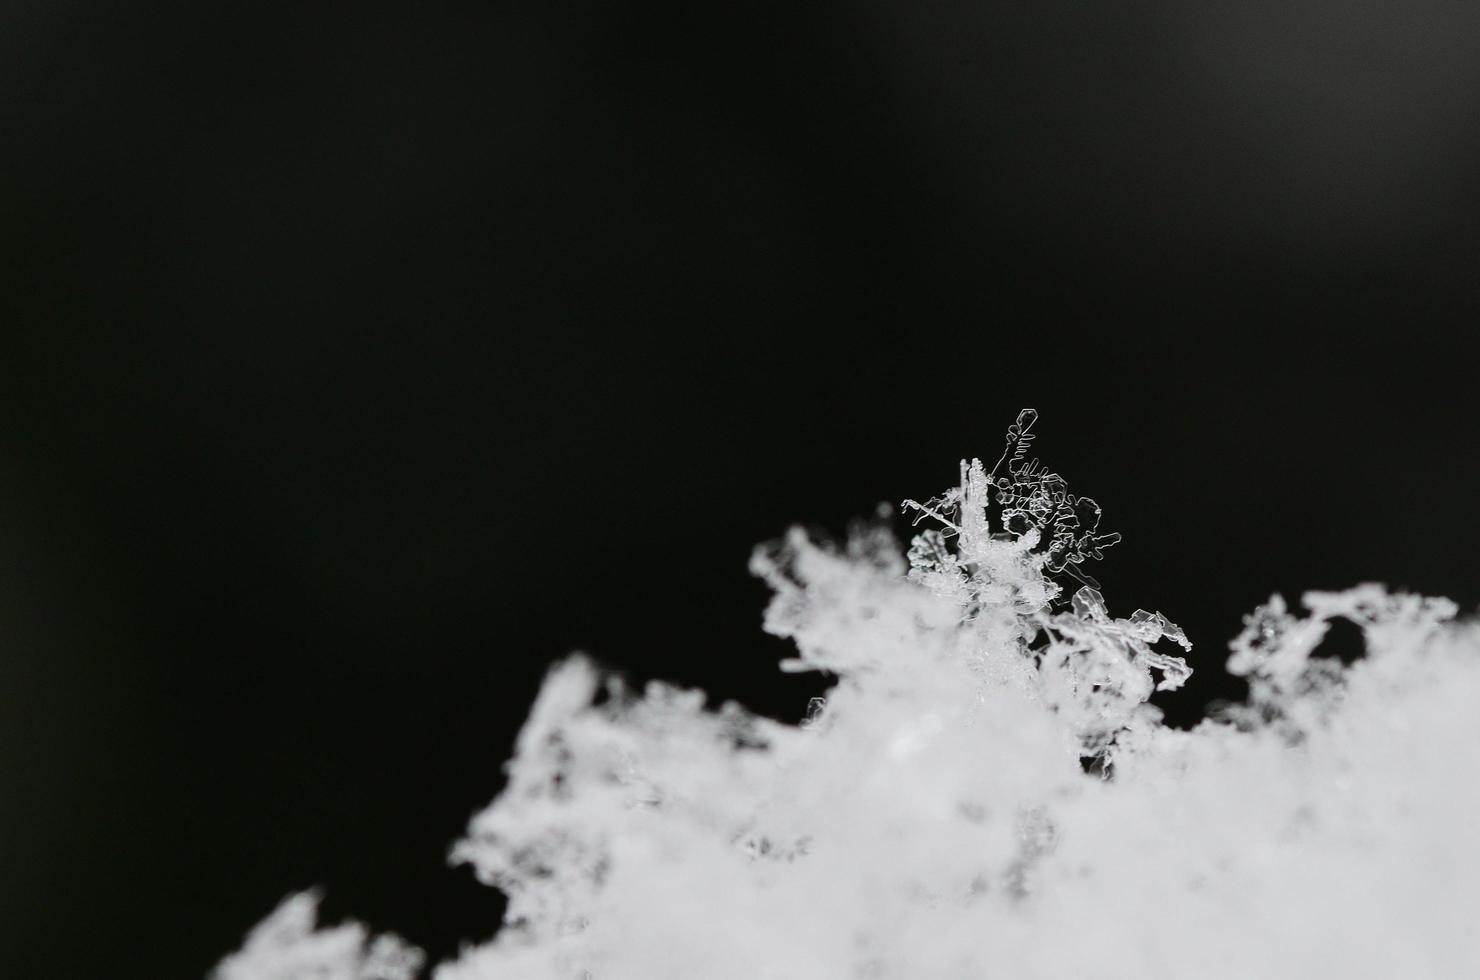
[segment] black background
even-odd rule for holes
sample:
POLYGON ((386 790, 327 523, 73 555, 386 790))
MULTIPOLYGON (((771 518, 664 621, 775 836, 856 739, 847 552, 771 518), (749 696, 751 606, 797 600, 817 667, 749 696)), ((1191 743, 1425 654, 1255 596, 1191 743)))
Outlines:
POLYGON ((0 777, 0 971, 12 976, 199 976, 288 891, 322 883, 333 915, 354 914, 443 953, 494 932, 500 900, 443 862, 447 845, 500 786, 500 767, 546 665, 578 647, 633 675, 695 683, 779 717, 798 717, 819 683, 774 672, 785 647, 758 631, 765 592, 744 570, 750 547, 799 521, 835 532, 879 503, 944 490, 963 455, 996 456, 1003 429, 1024 404, 1041 410, 1039 451, 1127 537, 1098 568, 1112 612, 1162 609, 1196 641, 1191 688, 1163 703, 1179 725, 1237 689, 1216 677, 1241 615, 1268 595, 1374 580, 1477 603, 1476 274, 1480 267, 1480 8, 1433 2, 890 2, 483 4, 49 3, 9 3, 0 32, 0 777))

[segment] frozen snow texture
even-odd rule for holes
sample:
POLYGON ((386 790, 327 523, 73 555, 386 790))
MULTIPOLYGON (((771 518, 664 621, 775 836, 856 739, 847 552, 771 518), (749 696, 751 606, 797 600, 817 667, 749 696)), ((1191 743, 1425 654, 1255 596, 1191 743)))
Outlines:
MULTIPOLYGON (((1176 688, 1189 670, 1166 646, 1191 647, 1179 628, 1156 612, 1115 618, 1081 566, 1119 538, 1098 531, 1099 508, 1025 456, 1036 412, 1023 412, 996 467, 963 462, 960 487, 910 511, 936 524, 913 539, 907 565, 893 536, 878 524, 858 531, 839 549, 795 531, 756 552, 751 567, 774 588, 764 627, 797 645, 783 669, 831 671, 839 681, 801 727, 756 718, 734 704, 708 711, 701 693, 654 683, 638 694, 579 657, 552 669, 518 742, 506 787, 452 852, 511 898, 505 925, 494 940, 436 968, 435 980, 759 980, 763 978, 1480 977, 1480 944, 1472 935, 1480 866, 1480 634, 1445 600, 1393 594, 1376 585, 1303 597, 1309 616, 1296 616, 1278 595, 1248 618, 1227 666, 1251 680, 1251 701, 1189 731, 1169 730, 1146 700, 1154 688, 1176 688), (1340 616, 1362 628, 1367 655, 1347 668, 1318 653, 1328 622, 1340 616)), ((282 907, 221 970, 220 979, 375 978, 357 926, 311 933, 312 903, 300 896, 282 907)))
POLYGON ((274 912, 251 932, 242 950, 223 961, 214 971, 212 980, 413 980, 423 960, 421 953, 390 934, 370 939, 364 927, 355 923, 315 930, 317 895, 300 892, 285 899, 274 912))

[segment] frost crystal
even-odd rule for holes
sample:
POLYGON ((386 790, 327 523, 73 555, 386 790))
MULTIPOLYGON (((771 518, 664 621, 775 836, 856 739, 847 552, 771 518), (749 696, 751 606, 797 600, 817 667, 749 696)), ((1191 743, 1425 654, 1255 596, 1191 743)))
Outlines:
MULTIPOLYGON (((452 855, 510 896, 505 926, 493 940, 435 968, 435 980, 754 980, 758 978, 1205 977, 1480 977, 1480 946, 1471 939, 1479 822, 1480 638, 1448 601, 1391 593, 1376 585, 1304 596, 1304 617, 1273 596, 1232 643, 1228 669, 1250 678, 1251 701, 1189 731, 1167 729, 1146 699, 1187 679, 1188 638, 1159 612, 1116 618, 1083 566, 1120 537, 1099 531, 1100 508, 1027 455, 1037 413, 1024 410, 990 472, 978 459, 962 463, 960 486, 934 500, 904 506, 928 526, 902 551, 882 523, 856 530, 843 548, 817 543, 798 530, 756 551, 750 567, 774 589, 764 628, 796 644, 783 669, 827 671, 839 680, 799 727, 757 718, 735 704, 707 710, 702 693, 653 683, 639 694, 580 657, 552 669, 519 738, 504 790, 473 822, 452 855), (1348 667, 1320 654, 1319 643, 1335 617, 1360 626, 1367 654, 1348 667)), ((414 952, 353 925, 314 931, 311 896, 286 901, 217 972, 217 980, 403 980, 414 968, 414 952)))
POLYGON ((1083 741, 1088 755, 1100 755, 1117 732, 1139 719, 1153 722, 1156 713, 1144 703, 1153 688, 1152 668, 1162 676, 1155 689, 1176 689, 1191 673, 1183 659, 1151 648, 1164 638, 1190 651, 1191 645, 1179 627, 1160 614, 1138 609, 1127 619, 1111 619, 1097 583, 1078 567, 1121 539, 1119 534, 1098 532, 1101 509, 1091 498, 1070 494, 1063 477, 1042 467, 1037 459, 1025 462, 1038 413, 1025 408, 1008 431, 1004 453, 989 474, 980 460, 962 461, 960 486, 924 504, 906 500, 905 509, 942 526, 922 531, 911 542, 909 578, 956 605, 994 650, 1018 644, 1020 653, 1035 660, 1037 696, 1055 708, 1083 741), (1062 591, 1050 576, 1061 572, 1084 583, 1072 597, 1068 610, 1051 615, 1047 611, 1062 591), (1001 530, 993 532, 993 514, 1001 530))
POLYGON ((917 536, 909 554, 919 580, 929 581, 934 577, 967 578, 978 569, 991 540, 989 512, 997 512, 1002 530, 994 538, 1018 542, 1023 548, 1043 551, 1037 567, 1053 574, 1063 573, 1096 590, 1100 585, 1079 567, 1088 559, 1102 559, 1102 550, 1122 540, 1118 533, 1099 533, 1100 507, 1092 498, 1070 494, 1064 477, 1043 467, 1037 459, 1024 460, 1035 435, 1031 430, 1037 419, 1036 409, 1024 409, 1007 432, 1004 452, 989 474, 979 460, 962 461, 960 486, 924 504, 906 500, 904 508, 935 519, 944 528, 917 536), (959 555, 952 561, 945 550, 948 537, 959 539, 959 555))

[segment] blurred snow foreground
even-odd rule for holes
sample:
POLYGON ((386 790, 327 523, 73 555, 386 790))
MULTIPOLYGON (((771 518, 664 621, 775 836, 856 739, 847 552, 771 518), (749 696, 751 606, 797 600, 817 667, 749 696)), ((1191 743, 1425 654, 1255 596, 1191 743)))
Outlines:
MULTIPOLYGON (((702 693, 653 684, 637 694, 578 656, 552 669, 519 738, 506 787, 452 852, 510 897, 505 925, 494 940, 433 969, 436 980, 737 978, 1480 977, 1480 835, 1480 637, 1447 600, 1389 593, 1377 585, 1303 596, 1304 616, 1276 597, 1248 617, 1227 668, 1250 679, 1250 700, 1187 732, 1164 727, 1148 695, 1180 685, 1190 671, 1167 647, 1191 648, 1179 628, 1156 612, 1115 618, 1082 566, 1119 537, 1098 531, 1099 508, 1026 455, 1037 413, 1023 411, 995 468, 963 462, 960 485, 937 500, 904 504, 925 525, 905 557, 882 526, 855 532, 843 548, 816 543, 797 530, 756 552, 751 568, 774 588, 764 628, 794 640, 798 654, 781 669, 830 671, 840 680, 800 727, 756 717, 733 704, 707 711, 702 693), (1367 655, 1347 667, 1317 649, 1333 618, 1351 620, 1365 635, 1367 655)), ((406 980, 419 970, 419 955, 390 936, 372 940, 358 924, 315 930, 313 896, 292 896, 216 969, 217 980, 406 980)))

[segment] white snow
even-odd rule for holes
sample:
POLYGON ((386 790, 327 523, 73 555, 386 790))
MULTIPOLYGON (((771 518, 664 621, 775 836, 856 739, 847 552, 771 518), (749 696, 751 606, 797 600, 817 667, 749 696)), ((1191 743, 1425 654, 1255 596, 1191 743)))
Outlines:
MULTIPOLYGON (((995 469, 963 462, 961 486, 933 502, 906 506, 929 522, 908 552, 877 527, 834 549, 796 532, 756 552, 751 567, 775 589, 764 628, 794 641, 798 652, 782 668, 833 671, 840 681, 803 726, 783 726, 731 705, 709 712, 701 694, 656 684, 637 694, 578 657, 552 669, 520 737, 504 792, 474 820, 453 855, 510 896, 507 923, 494 940, 434 969, 435 980, 654 980, 808 978, 1480 977, 1480 890, 1480 632, 1444 600, 1390 594, 1377 585, 1305 596, 1303 618, 1276 597, 1249 617, 1227 666, 1251 679, 1251 702, 1189 732, 1167 728, 1146 698, 1185 680, 1187 639, 1165 616, 1140 610, 1116 619, 1082 566, 1119 537, 1098 531, 1099 507, 1025 457, 1036 413, 1023 412, 995 469), (1361 626, 1368 652, 1348 668, 1318 653, 1327 622, 1340 616, 1361 626)), ((405 948, 370 944, 357 925, 312 932, 312 898, 298 895, 273 914, 218 971, 218 980, 400 980, 405 948)))

